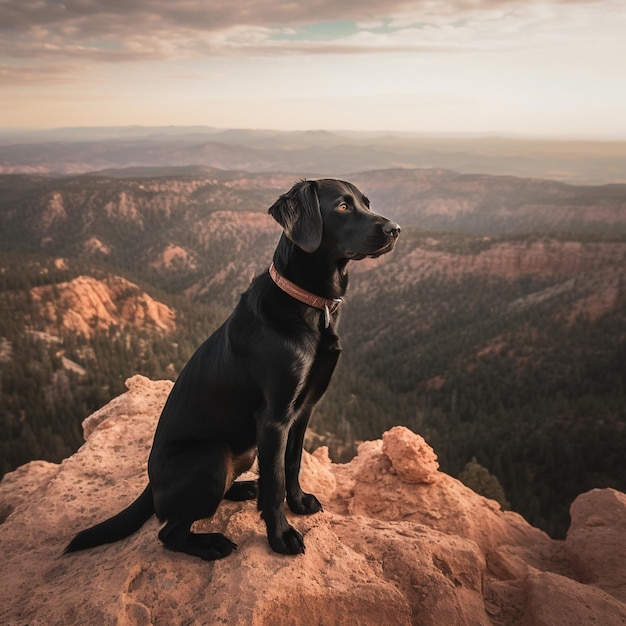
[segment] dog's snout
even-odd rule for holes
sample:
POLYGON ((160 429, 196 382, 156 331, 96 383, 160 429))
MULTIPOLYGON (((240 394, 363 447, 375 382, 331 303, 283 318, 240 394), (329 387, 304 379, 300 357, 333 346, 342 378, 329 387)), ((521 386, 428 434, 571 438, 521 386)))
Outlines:
POLYGON ((397 238, 401 231, 401 227, 396 223, 392 221, 387 221, 383 226, 383 232, 387 235, 397 238))

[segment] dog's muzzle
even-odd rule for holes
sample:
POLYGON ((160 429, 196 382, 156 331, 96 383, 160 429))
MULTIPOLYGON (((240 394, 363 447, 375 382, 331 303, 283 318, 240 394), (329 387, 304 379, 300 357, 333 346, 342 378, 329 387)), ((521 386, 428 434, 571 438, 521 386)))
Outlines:
POLYGON ((396 223, 392 221, 387 221, 382 228, 383 232, 388 238, 384 245, 373 253, 366 255, 371 258, 376 258, 391 251, 393 249, 401 231, 401 227, 396 223))
POLYGON ((397 239, 401 231, 401 227, 396 223, 392 221, 387 221, 383 226, 383 232, 387 235, 393 238, 394 240, 397 239))

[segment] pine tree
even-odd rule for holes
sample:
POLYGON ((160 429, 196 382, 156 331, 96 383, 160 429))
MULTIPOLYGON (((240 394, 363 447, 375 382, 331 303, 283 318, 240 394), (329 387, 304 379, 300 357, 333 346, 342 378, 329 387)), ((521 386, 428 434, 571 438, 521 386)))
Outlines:
POLYGON ((487 469, 478 463, 476 457, 472 457, 471 461, 469 461, 459 475, 459 480, 468 487, 477 493, 483 496, 497 501, 500 505, 502 509, 509 509, 510 505, 506 498, 504 490, 498 478, 490 473, 487 469))

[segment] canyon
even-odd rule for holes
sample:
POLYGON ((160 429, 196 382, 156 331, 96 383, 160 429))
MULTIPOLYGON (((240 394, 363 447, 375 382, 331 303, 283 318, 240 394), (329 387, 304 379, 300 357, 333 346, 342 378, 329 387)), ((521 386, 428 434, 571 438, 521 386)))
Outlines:
MULTIPOLYGON (((360 444, 399 424, 420 433, 437 451, 443 472, 457 477, 473 457, 499 479, 511 508, 554 537, 563 538, 569 526, 569 507, 577 496, 594 488, 626 489, 624 402, 626 351, 626 187, 622 185, 583 186, 538 179, 460 173, 448 169, 394 169, 356 172, 350 176, 369 196, 373 209, 398 220, 404 229, 393 255, 349 264, 350 284, 340 324, 344 349, 335 378, 313 421, 316 446, 327 445, 334 462, 348 462, 360 444)), ((195 348, 226 318, 254 275, 267 269, 281 231, 266 210, 297 178, 296 173, 227 171, 196 166, 182 168, 164 167, 95 172, 77 176, 23 175, 0 176, 0 374, 0 473, 8 472, 34 458, 58 462, 76 450, 81 442, 80 421, 124 390, 123 381, 137 372, 155 379, 174 379, 195 348)))

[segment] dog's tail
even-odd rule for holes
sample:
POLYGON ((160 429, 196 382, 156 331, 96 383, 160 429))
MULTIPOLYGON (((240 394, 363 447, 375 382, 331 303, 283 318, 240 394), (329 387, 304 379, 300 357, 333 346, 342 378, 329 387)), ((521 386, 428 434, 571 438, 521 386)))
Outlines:
POLYGON ((148 485, 139 497, 125 509, 116 515, 94 526, 79 532, 65 548, 64 553, 73 552, 97 546, 102 544, 115 542, 136 532, 154 513, 152 486, 148 485))

